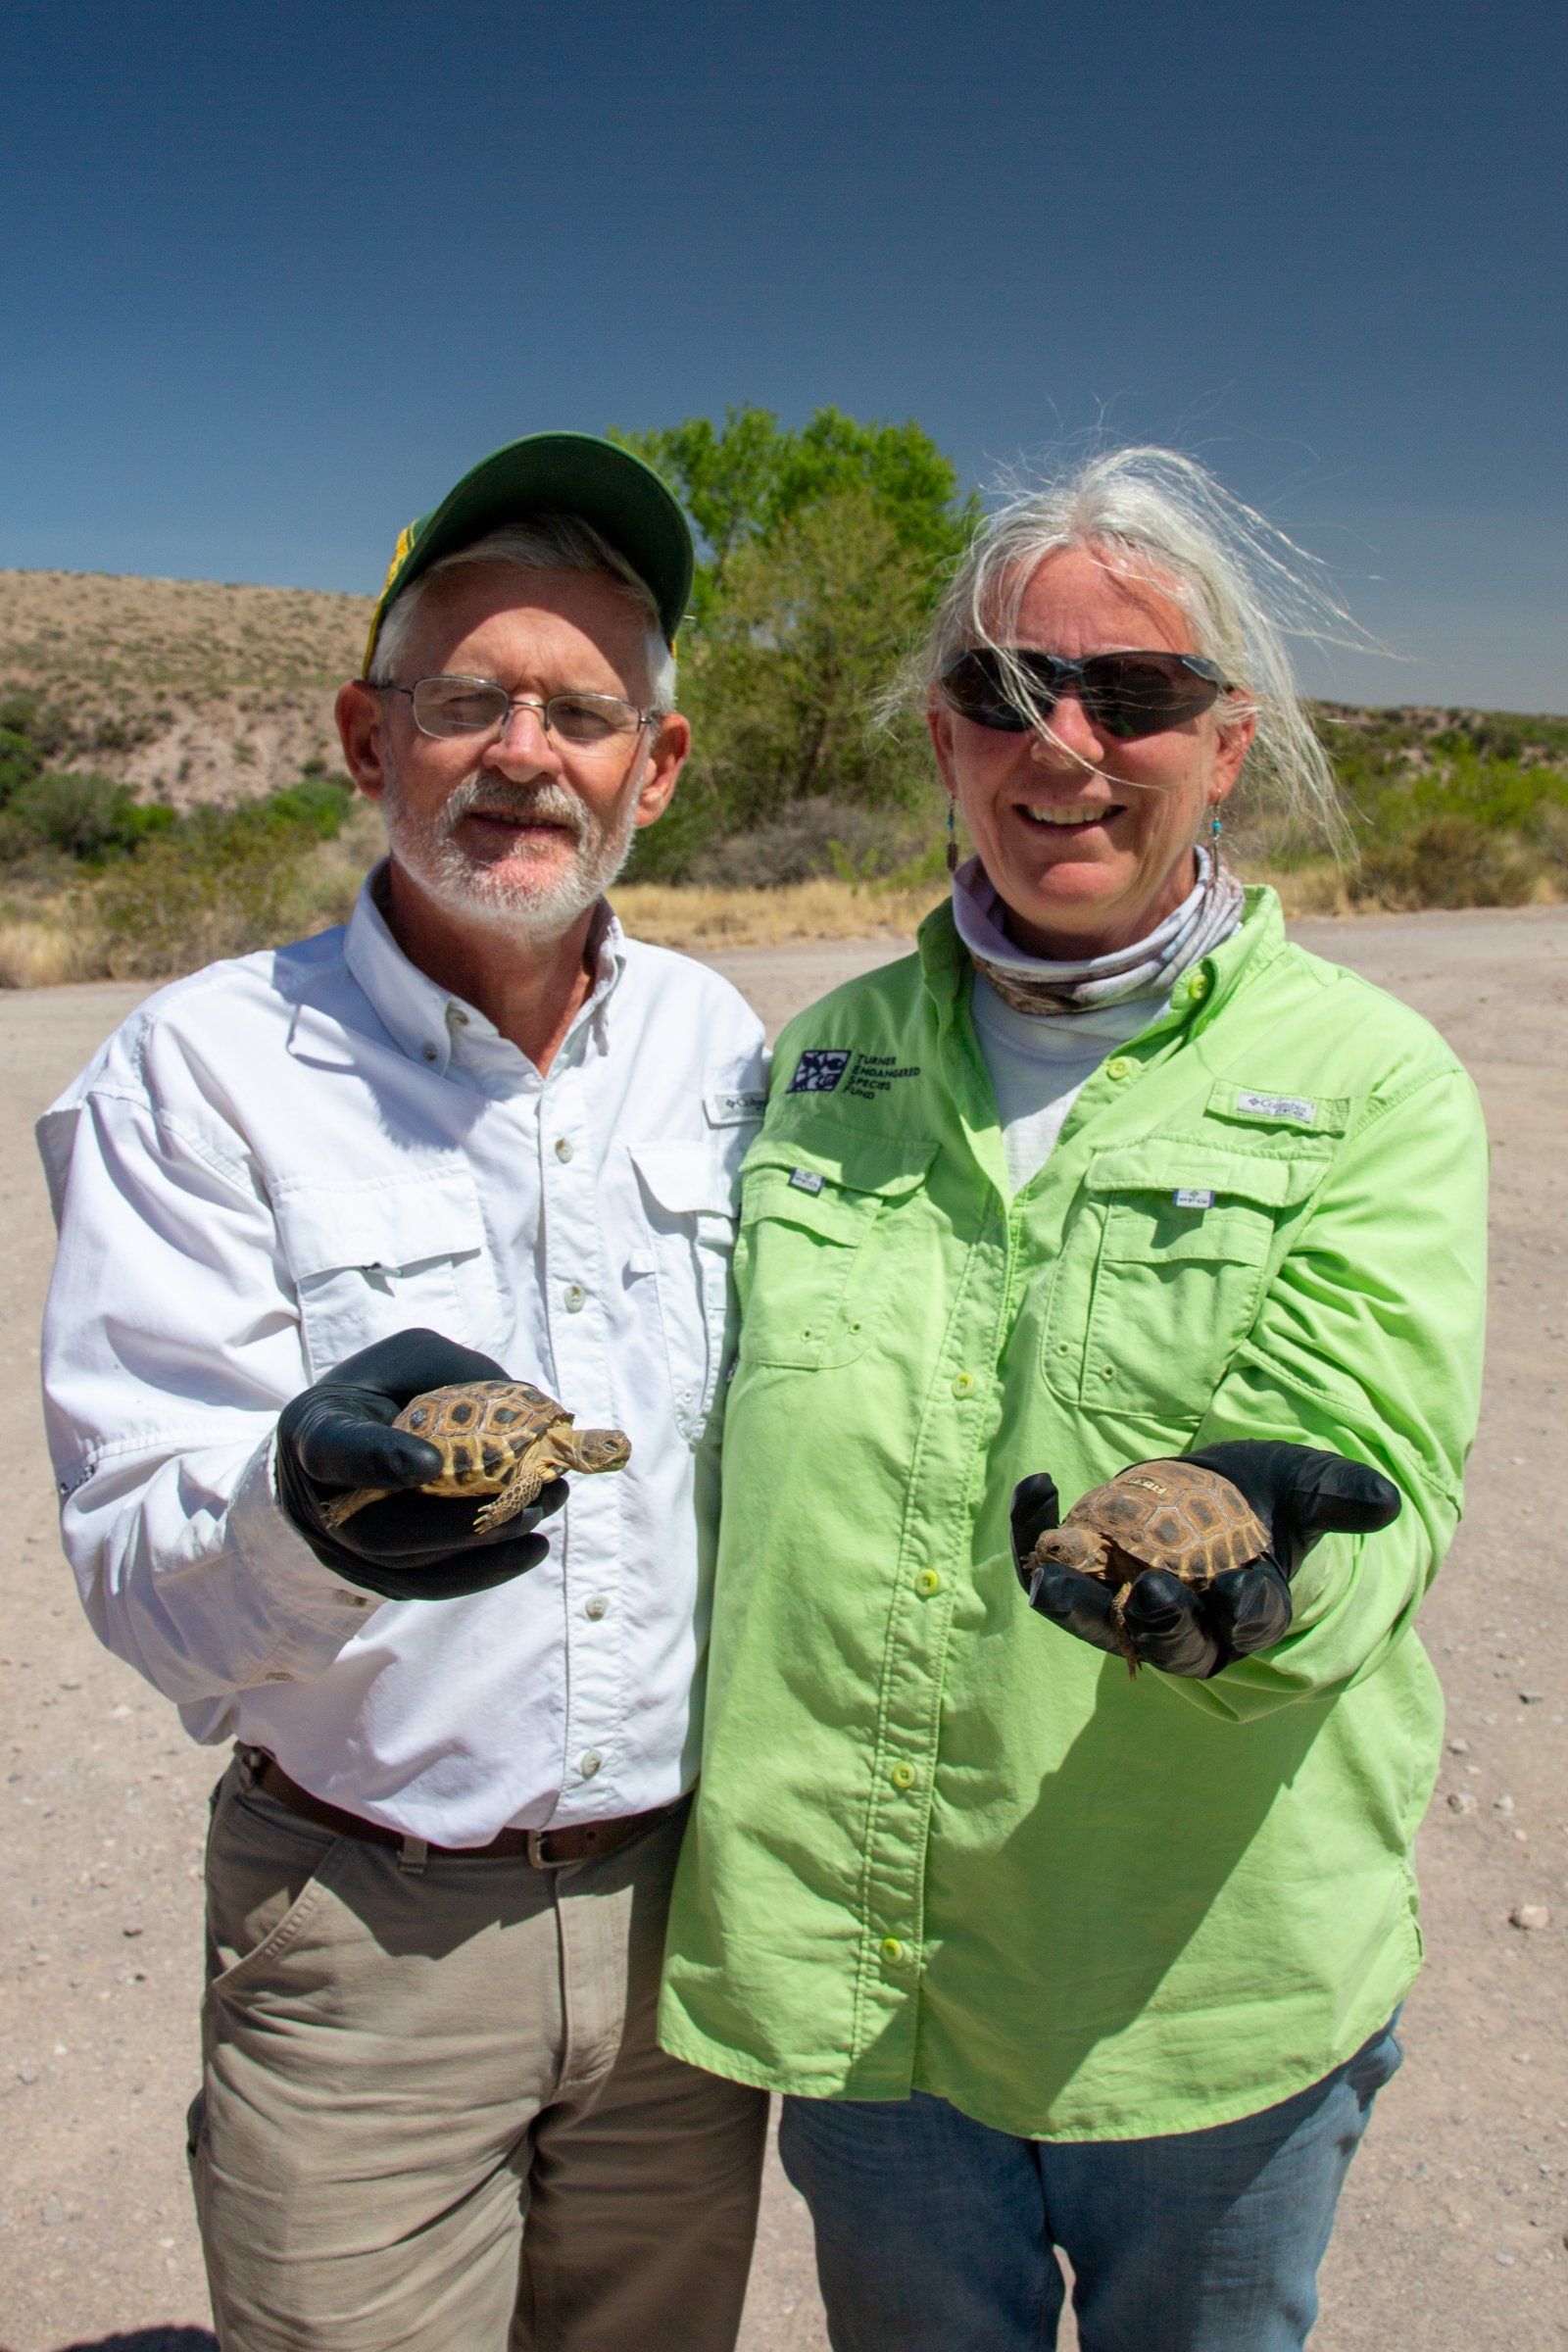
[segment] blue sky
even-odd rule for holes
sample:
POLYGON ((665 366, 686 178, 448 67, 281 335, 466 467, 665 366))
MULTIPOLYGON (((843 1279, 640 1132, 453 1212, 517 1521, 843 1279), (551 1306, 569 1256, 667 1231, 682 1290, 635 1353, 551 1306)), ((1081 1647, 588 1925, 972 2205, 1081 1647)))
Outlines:
POLYGON ((160 0, 13 0, 0 43, 0 564, 372 589, 398 528, 491 445, 533 428, 657 424, 755 401, 799 423, 818 405, 921 422, 975 484, 1093 432, 1185 447, 1334 566, 1347 603, 1402 661, 1307 654, 1303 684, 1353 698, 1568 710, 1568 192, 1561 107, 1568 40, 1558 4, 1238 6, 939 4, 679 7, 271 0, 264 10, 160 0))

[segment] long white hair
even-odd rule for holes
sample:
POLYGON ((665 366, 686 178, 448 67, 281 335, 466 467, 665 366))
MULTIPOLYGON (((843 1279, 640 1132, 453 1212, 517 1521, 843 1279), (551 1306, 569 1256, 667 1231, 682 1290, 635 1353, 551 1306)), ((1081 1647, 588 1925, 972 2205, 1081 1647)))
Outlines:
POLYGON ((1251 716, 1256 728, 1241 771, 1245 807, 1273 810, 1343 852, 1349 837, 1333 772, 1298 693, 1285 640, 1288 634, 1366 652, 1372 642, 1331 593, 1325 568, 1190 457, 1160 447, 1135 446, 1094 456, 1040 486, 1009 485, 1004 502, 978 529, 956 568, 921 646, 888 699, 889 708, 927 707, 944 672, 963 650, 986 645, 1004 657, 1015 640, 1018 610, 1032 575, 1045 557, 1075 547, 1170 597, 1189 618, 1195 652, 1219 665, 1230 690, 1216 707, 1216 718, 1251 716))

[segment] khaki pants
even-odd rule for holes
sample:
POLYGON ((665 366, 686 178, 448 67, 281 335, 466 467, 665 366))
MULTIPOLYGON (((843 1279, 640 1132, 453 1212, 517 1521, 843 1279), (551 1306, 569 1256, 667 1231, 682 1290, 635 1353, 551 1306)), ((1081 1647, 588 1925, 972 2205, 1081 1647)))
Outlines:
POLYGON ((658 1979, 680 1817, 604 1858, 556 1872, 514 1860, 434 1857, 410 1868, 396 1850, 330 1835, 267 1796, 237 1758, 216 1789, 208 1859, 209 1973, 204 2012, 204 2090, 192 2109, 191 2163, 216 2321, 223 2352, 731 2352, 738 2328, 756 2219, 766 2099, 665 2056, 653 2038, 658 1979))

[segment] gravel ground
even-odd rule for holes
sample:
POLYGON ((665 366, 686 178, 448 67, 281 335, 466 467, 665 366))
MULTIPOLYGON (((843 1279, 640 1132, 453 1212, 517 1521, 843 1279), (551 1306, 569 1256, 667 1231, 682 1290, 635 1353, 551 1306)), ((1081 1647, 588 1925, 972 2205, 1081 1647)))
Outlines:
MULTIPOLYGON (((1406 2067, 1385 2095, 1348 2189, 1325 2275, 1315 2352, 1474 2352, 1484 2342, 1530 2349, 1568 2344, 1568 2048, 1563 2030, 1568 1975, 1568 1640, 1544 1604, 1568 1564, 1552 1471, 1559 1464, 1568 1340, 1563 1255, 1568 1239, 1568 1086, 1561 1042, 1568 993, 1568 909, 1530 909, 1301 923, 1297 934, 1416 1004, 1451 1040, 1482 1087, 1494 1143, 1493 1314, 1488 1397, 1466 1523, 1423 1621, 1449 1696, 1448 1751, 1421 1851, 1429 1964, 1405 2013, 1406 2067)), ((0 1123, 0 1201, 13 1244, 0 1267, 5 1408, 18 1459, 15 1514, 0 1531, 0 1661, 15 1698, 0 1736, 9 1865, 0 1898, 0 2352, 214 2352, 182 2162, 182 2113, 195 2084, 201 1839, 215 1758, 186 1742, 171 1708, 93 1643, 59 1557, 35 1397, 36 1325, 51 1242, 29 1121, 137 998, 137 990, 105 985, 0 998, 0 1035, 13 1109, 0 1123)), ((802 2208, 772 2170, 742 2352, 820 2352, 825 2343, 802 2208)), ((715 958, 773 1024, 832 984, 899 951, 879 942, 735 952, 715 958)))

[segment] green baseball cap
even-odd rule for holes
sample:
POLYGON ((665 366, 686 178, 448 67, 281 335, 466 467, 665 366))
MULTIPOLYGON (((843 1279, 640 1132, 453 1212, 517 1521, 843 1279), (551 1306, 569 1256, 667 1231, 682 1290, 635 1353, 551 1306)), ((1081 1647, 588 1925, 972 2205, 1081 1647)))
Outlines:
POLYGON ((591 525, 626 562, 651 592, 666 641, 673 646, 690 598, 695 549, 682 508, 657 473, 629 451, 601 438, 571 431, 531 434, 503 446, 471 467, 433 511, 410 523, 401 535, 372 618, 364 666, 368 672, 385 613, 402 591, 435 563, 499 528, 549 513, 577 517, 591 525))

